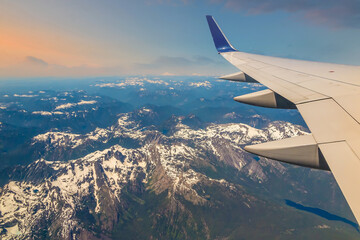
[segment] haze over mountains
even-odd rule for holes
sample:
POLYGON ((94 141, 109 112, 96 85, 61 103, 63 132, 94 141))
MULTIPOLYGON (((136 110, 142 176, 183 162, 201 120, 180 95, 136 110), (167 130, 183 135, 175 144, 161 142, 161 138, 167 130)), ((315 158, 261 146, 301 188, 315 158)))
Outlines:
POLYGON ((233 102, 232 97, 263 88, 259 85, 226 82, 204 77, 129 77, 124 79, 109 78, 72 81, 68 80, 47 82, 34 80, 31 84, 22 82, 2 82, 0 97, 0 175, 1 179, 0 200, 0 236, 4 239, 231 239, 302 239, 306 238, 329 239, 357 239, 359 234, 351 213, 339 189, 330 173, 287 165, 243 152, 243 146, 307 133, 307 129, 298 113, 293 110, 276 110, 253 107, 233 102), (325 215, 311 213, 294 207, 289 201, 307 207, 318 208, 338 218, 328 219, 325 215))

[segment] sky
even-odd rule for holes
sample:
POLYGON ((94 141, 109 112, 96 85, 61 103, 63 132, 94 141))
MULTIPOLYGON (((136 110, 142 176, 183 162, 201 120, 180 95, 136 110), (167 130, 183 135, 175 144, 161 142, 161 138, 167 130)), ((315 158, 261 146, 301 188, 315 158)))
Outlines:
POLYGON ((238 71, 217 54, 204 15, 213 15, 233 46, 242 51, 272 56, 356 65, 360 65, 360 0, 354 0, 177 0, 133 0, 129 1, 117 0, 64 0, 60 1, 50 0, 0 0, 0 78, 53 77, 79 77, 141 75, 196 75, 217 76, 238 71))

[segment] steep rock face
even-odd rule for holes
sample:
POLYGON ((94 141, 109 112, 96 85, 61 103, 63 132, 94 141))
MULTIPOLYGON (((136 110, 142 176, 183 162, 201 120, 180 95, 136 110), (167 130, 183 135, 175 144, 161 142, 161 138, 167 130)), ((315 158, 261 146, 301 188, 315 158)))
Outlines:
POLYGON ((32 164, 26 169, 27 173, 32 173, 31 178, 26 177, 24 182, 18 182, 12 181, 1 190, 0 204, 1 218, 5 235, 10 238, 14 236, 38 238, 49 236, 54 238, 67 239, 78 238, 85 230, 89 235, 91 232, 109 233, 118 222, 120 216, 128 206, 127 200, 122 197, 143 192, 151 174, 152 182, 147 185, 158 195, 166 191, 169 202, 163 213, 171 219, 174 215, 183 219, 188 218, 190 213, 177 199, 177 195, 181 196, 186 200, 196 205, 203 205, 207 203, 207 199, 198 194, 193 186, 200 182, 205 185, 214 182, 221 185, 221 181, 211 179, 190 169, 186 170, 180 165, 181 161, 174 158, 171 152, 176 151, 173 147, 167 148, 160 147, 156 144, 133 150, 125 149, 116 145, 107 150, 94 152, 82 158, 63 163, 40 160, 32 164), (42 173, 52 171, 51 177, 42 173), (40 232, 33 229, 44 229, 40 232), (176 214, 185 215, 181 217, 176 214), (41 225, 45 222, 45 226, 41 225))
MULTIPOLYGON (((222 176, 220 166, 230 167, 255 182, 265 182, 273 175, 283 175, 287 171, 282 164, 261 159, 257 160, 242 150, 242 145, 278 139, 307 133, 300 127, 287 123, 274 122, 263 129, 256 129, 244 124, 213 124, 203 129, 193 129, 182 123, 181 118, 174 122, 172 135, 164 135, 151 126, 145 127, 130 114, 121 114, 117 124, 105 129, 99 129, 83 135, 59 132, 50 132, 34 137, 32 144, 39 149, 41 159, 31 164, 22 170, 23 181, 12 181, 0 190, 0 217, 1 237, 5 239, 41 238, 68 239, 104 239, 130 232, 139 237, 192 239, 201 236, 207 240, 217 235, 210 220, 202 216, 204 209, 226 209, 225 201, 229 201, 244 215, 256 212, 273 206, 250 194, 239 184, 212 175, 222 176), (67 149, 80 152, 87 148, 90 152, 76 159, 68 161, 53 161, 61 160, 62 152, 71 156, 67 149), (147 233, 139 232, 132 229, 141 223, 144 228, 155 230, 147 233), (134 147, 124 146, 122 139, 135 142, 134 147), (92 146, 103 146, 104 150, 92 151, 92 146), (134 226, 128 230, 129 222, 134 226), (199 215, 193 214, 200 210, 199 215)), ((150 114, 148 109, 140 114, 150 114)))
POLYGON ((98 226, 103 231, 110 231, 118 220, 118 213, 121 207, 121 191, 125 185, 137 188, 145 176, 143 169, 146 165, 139 150, 129 151, 118 146, 114 146, 110 149, 89 154, 85 158, 63 163, 40 160, 32 164, 26 170, 32 173, 31 178, 26 177, 24 182, 11 182, 1 190, 0 210, 3 222, 11 221, 17 232, 24 236, 30 236, 37 237, 29 226, 36 228, 43 221, 47 222, 48 235, 59 238, 71 238, 82 230, 83 223, 79 222, 77 215, 86 212, 91 218, 90 231, 92 226, 98 226), (40 168, 45 169, 51 169, 52 175, 47 177, 35 170, 40 168))

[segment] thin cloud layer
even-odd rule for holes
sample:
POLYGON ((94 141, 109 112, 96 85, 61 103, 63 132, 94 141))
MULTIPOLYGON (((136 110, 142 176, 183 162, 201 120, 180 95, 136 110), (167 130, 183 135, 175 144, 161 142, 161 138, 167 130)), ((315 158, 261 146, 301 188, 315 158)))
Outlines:
POLYGON ((345 0, 341 1, 335 0, 291 0, 293 1, 285 0, 219 0, 216 2, 224 4, 225 7, 238 11, 242 11, 251 14, 257 14, 270 13, 280 11, 297 14, 308 20, 322 24, 325 24, 334 27, 353 27, 360 28, 360 0, 345 0))
MULTIPOLYGON (((284 0, 206 0, 210 4, 220 5, 230 10, 252 15, 264 14, 278 12, 285 12, 293 14, 297 17, 323 25, 338 28, 351 27, 356 28, 360 28, 360 0, 284 0)), ((160 4, 169 3, 180 3, 187 4, 196 1, 194 0, 169 0, 165 1, 155 0, 149 0, 160 4)))

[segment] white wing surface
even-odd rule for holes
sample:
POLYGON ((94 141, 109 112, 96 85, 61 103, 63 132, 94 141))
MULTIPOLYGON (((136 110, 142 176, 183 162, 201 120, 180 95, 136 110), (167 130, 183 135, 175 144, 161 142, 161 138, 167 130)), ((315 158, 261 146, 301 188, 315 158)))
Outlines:
POLYGON ((286 59, 246 53, 238 51, 231 45, 211 15, 206 17, 218 52, 227 60, 242 72, 222 77, 227 80, 258 82, 268 87, 269 90, 237 97, 233 100, 259 106, 286 108, 297 108, 313 134, 304 138, 297 137, 289 141, 290 139, 244 147, 250 152, 274 159, 299 165, 327 170, 331 170, 359 224, 360 222, 360 190, 356 188, 360 183, 360 67, 286 59))

